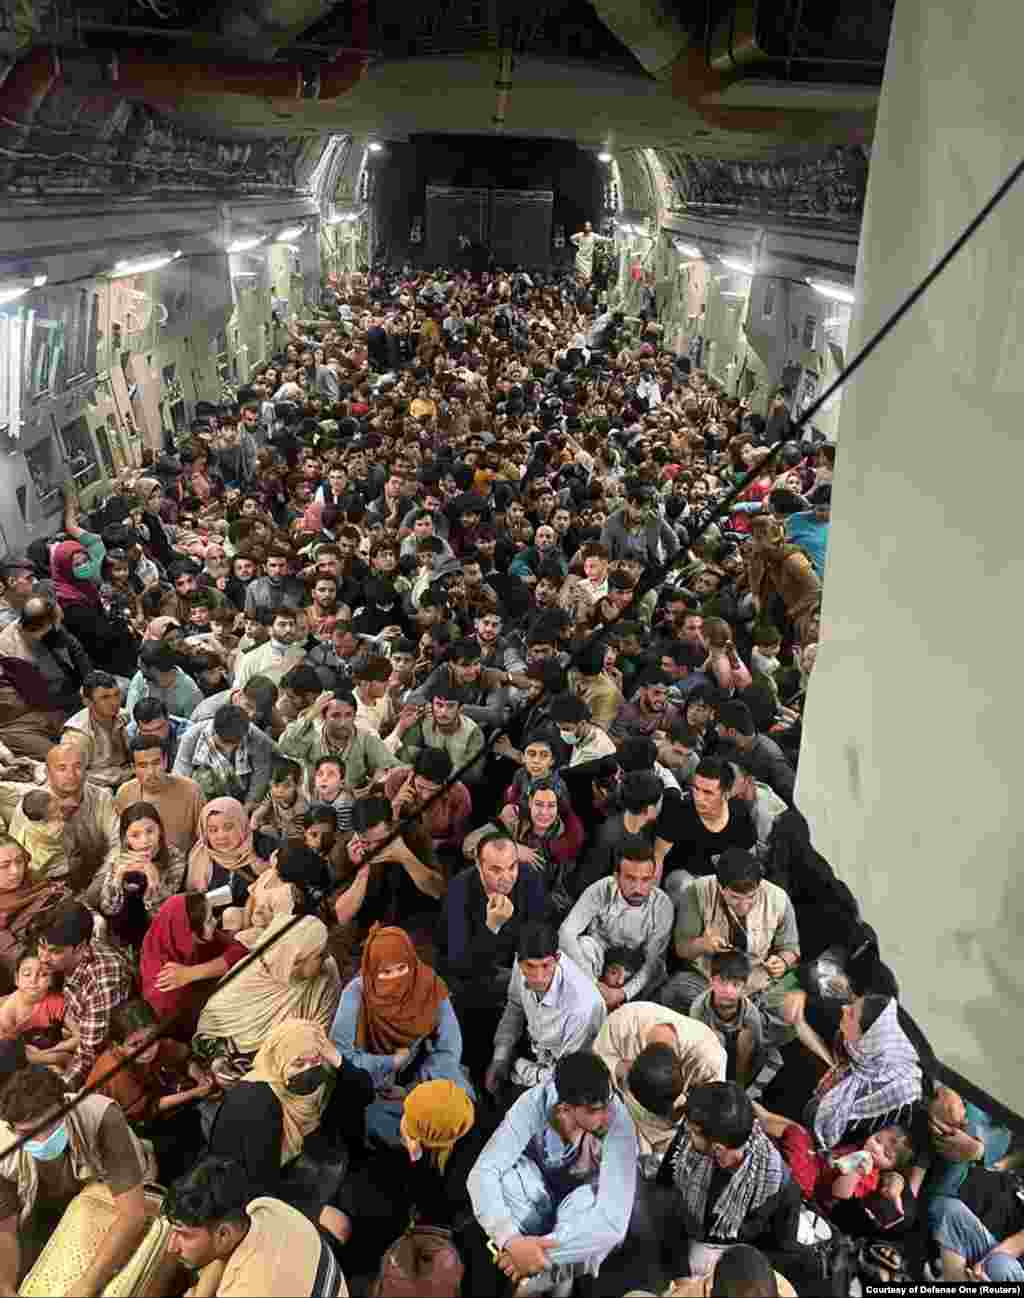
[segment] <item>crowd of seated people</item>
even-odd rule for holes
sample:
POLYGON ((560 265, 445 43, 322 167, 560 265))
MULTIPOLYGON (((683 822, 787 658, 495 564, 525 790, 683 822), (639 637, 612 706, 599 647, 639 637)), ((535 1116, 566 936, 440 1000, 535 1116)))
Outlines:
POLYGON ((0 1293, 54 1261, 47 1240, 84 1261, 63 1292, 99 1294, 118 1270, 136 1264, 152 1216, 163 1211, 166 1256, 184 1263, 166 1293, 561 1295, 847 1293, 854 1279, 1024 1280, 1024 1215, 1009 1132, 946 1086, 853 897, 814 849, 795 798, 802 709, 816 658, 834 450, 791 436, 783 392, 764 419, 660 344, 657 330, 606 309, 581 278, 412 271, 344 275, 230 402, 201 403, 187 440, 116 480, 114 493, 88 515, 69 494, 61 534, 0 562, 0 1293), (89 1182, 106 1187, 109 1222, 83 1251, 69 1205, 89 1182), (761 471, 730 509, 705 528, 706 512, 753 468, 761 471))

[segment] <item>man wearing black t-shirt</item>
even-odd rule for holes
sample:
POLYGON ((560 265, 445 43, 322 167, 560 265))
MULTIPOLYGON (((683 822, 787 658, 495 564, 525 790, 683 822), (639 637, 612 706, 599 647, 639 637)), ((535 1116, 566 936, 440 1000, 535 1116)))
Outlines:
POLYGON ((734 774, 729 764, 714 758, 705 758, 697 767, 692 780, 692 800, 665 798, 656 828, 656 858, 664 866, 662 887, 677 905, 683 890, 693 878, 713 873, 718 856, 729 848, 753 849, 757 841, 756 829, 747 805, 743 802, 729 799, 734 774))

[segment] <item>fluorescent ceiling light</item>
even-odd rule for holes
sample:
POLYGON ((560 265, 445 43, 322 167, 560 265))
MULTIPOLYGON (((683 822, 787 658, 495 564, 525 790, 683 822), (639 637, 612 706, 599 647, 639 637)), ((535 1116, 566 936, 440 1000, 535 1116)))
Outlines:
POLYGON ((373 141, 368 144, 369 151, 376 153, 382 151, 384 146, 380 142, 373 141))
POLYGON ((0 288, 0 305, 4 305, 25 296, 29 291, 29 287, 10 287, 8 288, 0 288))
POLYGON ((689 258, 700 259, 702 255, 700 248, 694 245, 677 242, 675 244, 676 250, 683 256, 689 258))
POLYGON ((721 257, 720 262, 730 270, 750 276, 754 275, 755 271, 752 264, 743 262, 736 259, 721 257))
POLYGON ((44 273, 43 274, 39 274, 34 277, 32 287, 35 288, 40 288, 46 285, 48 281, 48 275, 44 273))
POLYGON ((116 263, 113 271, 109 273, 112 278, 141 274, 160 269, 182 256, 182 251, 178 250, 172 254, 161 254, 136 261, 123 260, 116 263))
POLYGON ((306 231, 306 224, 288 228, 280 232, 276 237, 276 242, 289 243, 299 238, 306 231))
POLYGON ((606 150, 601 152, 597 156, 599 162, 606 164, 613 162, 613 155, 606 150))
POLYGON ((817 281, 807 280, 811 288, 820 295, 828 299, 853 306, 856 300, 854 293, 850 290, 840 286, 817 281))
POLYGON ((265 236, 260 236, 236 240, 230 245, 227 250, 230 254, 237 254, 249 251, 259 246, 264 240, 265 236))
POLYGON ((736 291, 722 291, 720 295, 725 298, 731 298, 738 299, 745 298, 746 294, 736 291))

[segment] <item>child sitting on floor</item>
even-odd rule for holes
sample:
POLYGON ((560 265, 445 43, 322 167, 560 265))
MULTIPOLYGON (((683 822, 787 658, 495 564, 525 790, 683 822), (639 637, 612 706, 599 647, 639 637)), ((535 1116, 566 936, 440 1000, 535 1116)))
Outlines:
POLYGON ((735 1081, 754 1097, 761 1094, 763 1089, 781 1068, 781 1057, 776 1049, 766 1046, 763 1017, 746 992, 751 965, 748 956, 740 951, 717 952, 710 960, 711 987, 694 1000, 690 1008, 690 1016, 704 1023, 716 1033, 727 1054, 727 1080, 735 1081))
POLYGON ((901 1126, 884 1127, 873 1133, 861 1145, 853 1144, 840 1145, 829 1151, 816 1150, 812 1133, 801 1124, 771 1113, 755 1102, 754 1111, 768 1135, 777 1143, 804 1198, 815 1203, 827 1217, 838 1201, 857 1199, 866 1200, 880 1193, 883 1198, 895 1198, 891 1188, 900 1183, 900 1178, 893 1176, 900 1167, 908 1167, 913 1157, 913 1144, 908 1132, 901 1126))
POLYGON ((644 965, 644 952, 642 948, 634 948, 612 945, 605 952, 604 966, 598 982, 611 989, 620 990, 644 965))
POLYGON ((303 818, 309 807, 309 802, 301 791, 302 770, 298 764, 286 758, 275 758, 272 764, 269 792, 253 813, 251 824, 254 832, 258 830, 283 842, 291 838, 301 838, 303 833, 303 818))

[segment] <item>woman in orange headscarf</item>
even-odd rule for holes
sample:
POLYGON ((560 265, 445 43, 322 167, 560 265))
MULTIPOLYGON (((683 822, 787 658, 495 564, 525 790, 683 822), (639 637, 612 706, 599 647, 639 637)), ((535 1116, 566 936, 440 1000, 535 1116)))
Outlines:
POLYGON ((371 1075, 377 1097, 366 1112, 367 1138, 396 1147, 401 1145, 402 1102, 410 1089, 422 1082, 437 1079, 452 1081, 474 1099, 473 1089, 461 1066, 462 1036, 444 981, 418 957, 410 937, 402 928, 374 925, 366 941, 360 974, 346 987, 329 1035, 344 1059, 371 1075))

